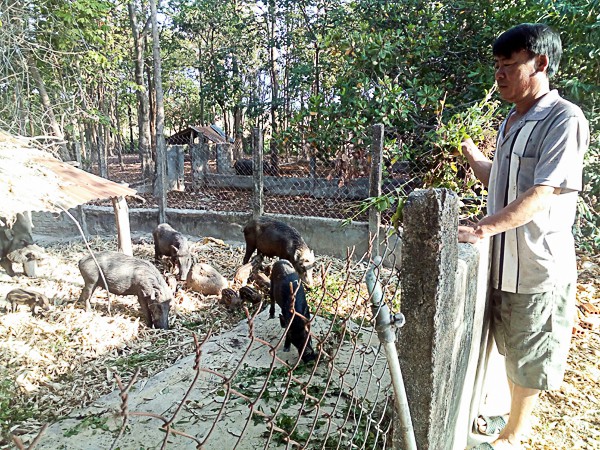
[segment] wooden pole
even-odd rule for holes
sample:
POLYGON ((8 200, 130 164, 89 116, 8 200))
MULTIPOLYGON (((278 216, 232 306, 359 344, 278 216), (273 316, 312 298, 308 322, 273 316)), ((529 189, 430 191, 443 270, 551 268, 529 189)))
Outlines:
POLYGON ((131 239, 130 226, 127 203, 124 197, 113 198, 112 200, 115 216, 116 225, 118 236, 118 250, 127 255, 133 256, 132 242, 131 239))

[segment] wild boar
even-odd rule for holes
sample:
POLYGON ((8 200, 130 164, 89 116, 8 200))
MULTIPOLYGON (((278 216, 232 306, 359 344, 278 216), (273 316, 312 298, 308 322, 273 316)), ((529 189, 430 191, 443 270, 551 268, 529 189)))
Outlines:
POLYGON ((279 260, 274 265, 271 274, 271 288, 270 295, 271 299, 270 312, 270 318, 274 318, 276 302, 282 311, 279 317, 281 327, 288 329, 285 339, 284 351, 290 351, 290 343, 295 346, 304 362, 314 360, 316 356, 311 343, 310 330, 310 311, 307 303, 304 289, 298 274, 290 262, 286 260, 279 260))
POLYGON ((174 265, 178 266, 179 276, 179 280, 185 280, 192 265, 193 259, 190 251, 190 247, 187 238, 182 234, 174 229, 168 223, 162 223, 156 227, 153 233, 155 255, 155 259, 159 260, 161 256, 166 256, 170 258, 174 265))
POLYGON ((290 261, 307 287, 311 287, 313 283, 313 267, 315 258, 313 252, 309 248, 299 233, 296 229, 282 222, 263 216, 249 221, 244 228, 244 234, 246 245, 246 252, 243 260, 243 264, 248 263, 253 252, 257 249, 258 254, 270 257, 276 257, 290 261))
POLYGON ((152 263, 118 252, 107 251, 94 254, 95 258, 106 280, 107 287, 91 254, 79 260, 79 268, 85 283, 79 301, 85 301, 86 310, 90 310, 90 300, 95 290, 99 286, 103 287, 111 293, 118 295, 137 295, 142 313, 149 326, 162 329, 168 329, 168 316, 173 295, 158 269, 152 263))

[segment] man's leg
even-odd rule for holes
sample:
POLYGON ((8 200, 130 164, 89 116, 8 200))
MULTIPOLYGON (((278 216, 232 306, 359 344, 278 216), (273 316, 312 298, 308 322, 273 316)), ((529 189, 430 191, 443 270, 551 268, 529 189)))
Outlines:
POLYGON ((492 443, 493 448, 498 450, 507 449, 517 449, 521 448, 521 442, 525 434, 529 429, 531 416, 538 400, 540 391, 536 389, 526 388, 515 384, 509 381, 511 393, 511 408, 506 427, 501 432, 497 440, 492 443))

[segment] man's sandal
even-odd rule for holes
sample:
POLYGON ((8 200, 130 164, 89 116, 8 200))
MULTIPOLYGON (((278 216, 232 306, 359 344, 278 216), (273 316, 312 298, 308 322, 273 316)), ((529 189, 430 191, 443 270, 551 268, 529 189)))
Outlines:
POLYGON ((485 443, 481 443, 476 446, 471 448, 471 450, 494 450, 494 447, 490 444, 487 442, 483 442, 485 443))
POLYGON ((506 425, 507 421, 503 416, 486 416, 480 415, 475 421, 474 425, 475 431, 479 434, 487 436, 494 436, 499 434, 506 425), (481 431, 478 423, 478 419, 482 419, 486 425, 486 431, 481 431))

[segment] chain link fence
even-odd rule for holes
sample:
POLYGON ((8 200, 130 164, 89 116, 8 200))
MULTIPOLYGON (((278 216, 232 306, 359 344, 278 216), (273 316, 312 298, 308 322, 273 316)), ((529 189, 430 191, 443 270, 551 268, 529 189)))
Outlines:
MULTIPOLYGON (((365 145, 360 148, 353 146, 340 150, 329 162, 315 157, 305 149, 286 149, 276 153, 265 149, 262 133, 255 128, 244 153, 242 141, 228 142, 209 133, 180 133, 168 139, 167 158, 167 207, 204 210, 250 212, 322 217, 346 220, 368 221, 368 209, 373 205, 382 212, 382 222, 389 225, 400 198, 404 198, 414 189, 423 185, 423 168, 403 158, 400 144, 389 144, 393 132, 377 125, 365 135, 365 145), (253 168, 263 166, 262 174, 253 168), (375 197, 381 198, 377 204, 375 197)), ((142 195, 150 206, 156 205, 152 190, 148 187, 142 195)), ((123 179, 118 170, 110 174, 112 179, 123 179)))

